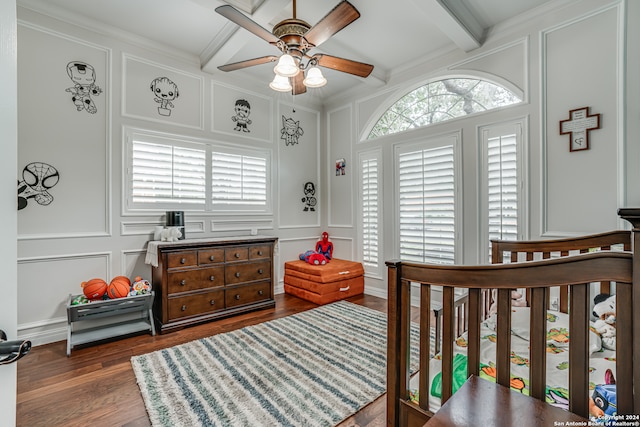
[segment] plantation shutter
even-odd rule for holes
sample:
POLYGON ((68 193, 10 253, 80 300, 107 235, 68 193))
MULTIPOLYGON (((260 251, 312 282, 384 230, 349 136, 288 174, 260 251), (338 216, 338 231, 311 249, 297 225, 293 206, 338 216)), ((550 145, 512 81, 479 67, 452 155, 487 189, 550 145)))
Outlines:
POLYGON ((455 223, 454 150, 452 144, 441 147, 399 154, 398 161, 399 187, 400 257, 406 261, 424 262, 440 264, 453 264, 455 260, 455 223))
POLYGON ((234 205, 251 206, 266 206, 267 200, 267 159, 263 158, 220 152, 212 152, 212 204, 217 205, 225 205, 230 206, 234 205))
POLYGON ((190 205, 191 208, 204 207, 205 201, 205 191, 206 157, 205 150, 201 150, 174 146, 167 144, 160 144, 137 141, 133 141, 131 172, 131 200, 134 204, 158 204, 164 206, 190 205))
POLYGON ((361 159, 361 179, 362 215, 362 235, 363 263, 372 267, 377 267, 379 260, 379 218, 378 214, 379 204, 379 183, 378 160, 375 158, 361 159))
POLYGON ((487 139, 487 164, 488 218, 489 248, 491 239, 518 240, 518 196, 517 139, 515 134, 511 134, 487 139))

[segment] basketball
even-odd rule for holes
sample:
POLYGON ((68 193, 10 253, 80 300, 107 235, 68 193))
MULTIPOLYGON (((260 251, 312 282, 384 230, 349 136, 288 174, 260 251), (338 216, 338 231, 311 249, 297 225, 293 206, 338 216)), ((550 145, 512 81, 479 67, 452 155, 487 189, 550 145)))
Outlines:
POLYGON ((103 279, 95 278, 88 281, 82 283, 83 292, 86 297, 91 300, 99 299, 103 297, 107 290, 108 285, 103 279))
POLYGON ((127 277, 123 276, 117 276, 113 278, 108 286, 107 291, 109 298, 113 299, 122 298, 128 296, 130 291, 131 286, 131 282, 127 277))

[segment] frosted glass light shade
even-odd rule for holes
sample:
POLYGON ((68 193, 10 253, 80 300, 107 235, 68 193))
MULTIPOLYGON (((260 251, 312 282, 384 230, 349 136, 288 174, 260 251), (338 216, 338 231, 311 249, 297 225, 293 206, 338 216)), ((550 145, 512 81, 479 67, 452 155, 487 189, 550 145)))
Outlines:
POLYGON ((320 69, 316 67, 312 67, 307 71, 306 78, 302 81, 306 87, 316 88, 324 86, 327 82, 326 78, 322 74, 320 69))
POLYGON ((269 87, 276 91, 285 92, 293 90, 291 85, 288 77, 284 77, 277 74, 276 74, 273 81, 269 84, 269 87))
POLYGON ((288 54, 283 54, 280 58, 277 64, 274 68, 274 72, 278 75, 284 77, 292 77, 296 75, 299 71, 299 69, 295 62, 294 58, 288 54))

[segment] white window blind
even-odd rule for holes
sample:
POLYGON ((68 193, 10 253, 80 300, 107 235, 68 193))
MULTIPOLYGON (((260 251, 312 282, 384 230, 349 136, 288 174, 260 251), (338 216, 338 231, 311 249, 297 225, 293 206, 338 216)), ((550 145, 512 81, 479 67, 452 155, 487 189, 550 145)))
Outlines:
POLYGON ((491 256, 490 249, 490 239, 518 240, 518 174, 517 139, 515 134, 510 134, 487 139, 487 189, 488 193, 487 202, 489 250, 489 257, 491 256))
POLYGON ((403 260, 410 261, 443 264, 453 264, 455 260, 455 197, 454 174, 454 150, 452 145, 398 154, 399 188, 400 256, 403 260))
POLYGON ((165 206, 178 205, 205 206, 205 192, 206 158, 205 150, 187 148, 165 144, 143 142, 134 140, 132 144, 131 184, 131 199, 134 204, 147 204, 152 203, 165 206))
POLYGON ((265 158, 219 152, 212 152, 212 204, 217 205, 265 206, 267 202, 267 159, 265 158))
POLYGON ((378 214, 379 210, 379 183, 378 158, 366 158, 361 160, 361 187, 362 209, 362 238, 363 262, 365 266, 378 267, 379 259, 379 218, 378 214))

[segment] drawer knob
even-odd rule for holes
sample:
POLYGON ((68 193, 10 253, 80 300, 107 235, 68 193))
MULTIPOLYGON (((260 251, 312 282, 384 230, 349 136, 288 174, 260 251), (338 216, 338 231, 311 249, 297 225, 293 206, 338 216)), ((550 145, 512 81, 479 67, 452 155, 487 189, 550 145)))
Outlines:
POLYGON ((259 269, 258 272, 259 274, 263 274, 263 269, 259 269))
POLYGON ((236 272, 235 275, 236 278, 239 278, 240 276, 240 272, 236 272))
POLYGON ((260 250, 256 253, 260 256, 264 255, 262 254, 264 253, 260 250))
POLYGON ((186 311, 187 306, 186 305, 182 305, 181 310, 182 311, 186 311))
POLYGON ((214 261, 215 258, 212 254, 209 258, 210 261, 214 261))
POLYGON ((234 298, 237 300, 240 300, 240 295, 238 294, 236 294, 234 298))
POLYGON ((180 262, 181 264, 185 264, 186 262, 186 258, 181 258, 180 262))
POLYGON ((211 300, 210 301, 210 305, 213 305, 211 306, 215 305, 215 300, 213 299, 211 300))
POLYGON ((239 253, 235 253, 234 257, 235 255, 235 258, 240 258, 240 254, 239 253))
POLYGON ((180 284, 181 286, 185 286, 186 284, 186 280, 181 280, 180 284))
POLYGON ((214 281, 215 280, 215 276, 211 275, 210 277, 210 281, 214 281))
POLYGON ((258 293, 258 295, 262 296, 264 294, 263 290, 259 290, 258 293))

